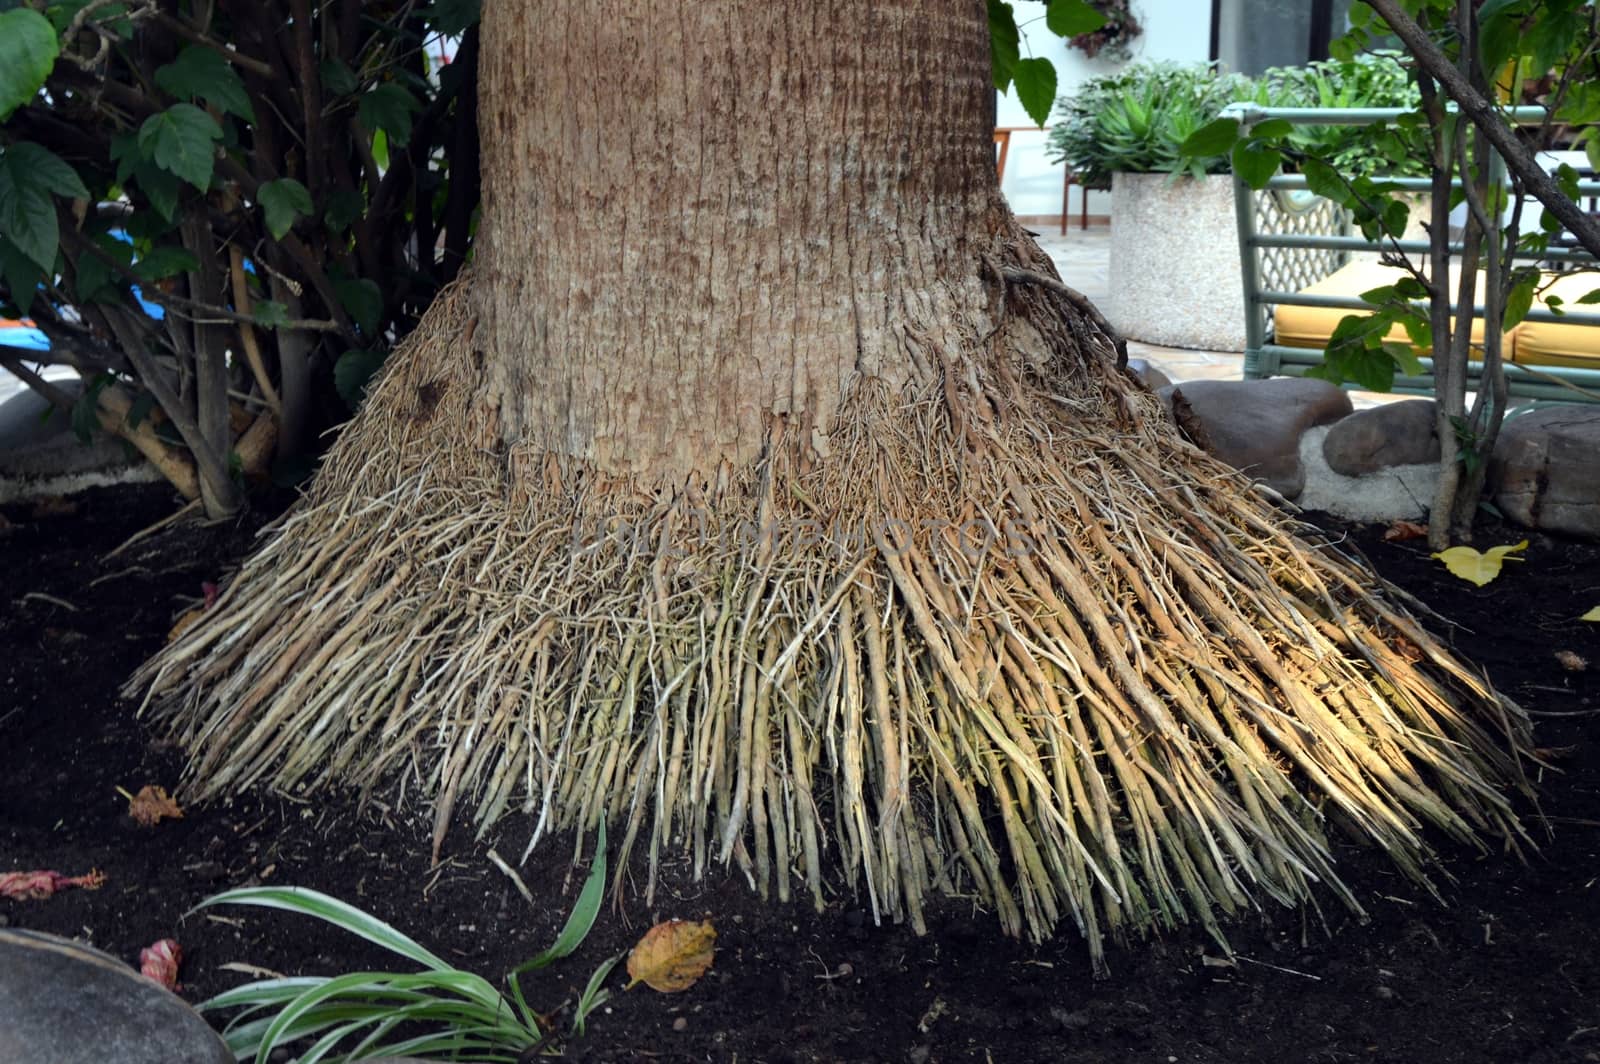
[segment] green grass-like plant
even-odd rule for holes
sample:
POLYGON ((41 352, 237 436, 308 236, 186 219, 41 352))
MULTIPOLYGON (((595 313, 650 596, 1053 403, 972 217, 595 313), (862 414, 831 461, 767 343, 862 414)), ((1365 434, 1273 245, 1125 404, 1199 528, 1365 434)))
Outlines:
MULTIPOLYGON (((422 966, 421 972, 367 971, 332 977, 297 977, 260 980, 223 992, 199 1005, 203 1013, 237 1009, 222 1035, 237 1058, 265 1064, 274 1049, 308 1039, 311 1045, 295 1059, 298 1064, 348 1064, 377 1057, 410 1055, 476 1062, 518 1062, 551 1042, 552 1035, 529 1006, 520 985, 520 976, 543 968, 575 951, 593 926, 600 907, 606 875, 605 832, 601 824, 593 867, 555 944, 506 975, 510 999, 483 977, 458 969, 390 925, 345 902, 310 889, 294 887, 254 887, 223 892, 200 903, 195 910, 223 904, 253 905, 311 916, 422 966)), ((621 955, 600 964, 573 1010, 572 1034, 582 1035, 586 1017, 610 995, 602 985, 621 955)))

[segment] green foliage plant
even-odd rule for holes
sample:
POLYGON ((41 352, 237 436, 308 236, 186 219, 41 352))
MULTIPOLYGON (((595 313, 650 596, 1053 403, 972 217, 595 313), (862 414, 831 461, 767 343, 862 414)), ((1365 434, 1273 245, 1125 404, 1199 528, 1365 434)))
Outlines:
MULTIPOLYGON (((1507 403, 1503 336, 1529 313, 1543 283, 1541 271, 1527 262, 1545 253, 1564 228, 1558 212, 1583 220, 1575 209, 1577 174, 1563 165, 1552 182, 1539 168, 1532 153, 1564 143, 1583 147, 1592 162, 1600 159, 1600 97, 1595 76, 1600 60, 1600 9, 1574 0, 1490 0, 1481 4, 1452 0, 1376 0, 1351 6, 1351 32, 1333 45, 1340 63, 1359 62, 1360 51, 1397 33, 1406 39, 1409 76, 1416 90, 1410 110, 1383 127, 1351 127, 1367 140, 1368 154, 1393 169, 1420 158, 1431 185, 1428 253, 1419 259, 1399 247, 1412 208, 1396 183, 1372 174, 1370 166, 1327 137, 1306 137, 1282 120, 1244 127, 1235 116, 1221 116, 1191 136, 1183 148, 1191 153, 1225 151, 1251 162, 1237 171, 1250 186, 1262 189, 1282 165, 1299 167, 1311 191, 1345 206, 1367 239, 1386 245, 1385 260, 1405 271, 1396 281, 1361 294, 1373 311, 1341 319, 1313 376, 1386 392, 1397 373, 1420 374, 1417 350, 1431 351, 1438 437, 1457 444, 1446 451, 1428 528, 1434 550, 1468 538, 1507 403), (1528 98, 1543 106, 1543 121, 1494 146, 1495 137, 1514 125, 1506 108, 1528 98), (1472 310, 1482 291, 1482 354, 1471 345, 1472 310), (1535 191, 1545 206, 1535 225, 1524 224, 1525 208, 1535 191), (1465 96, 1481 102, 1483 114, 1471 115, 1455 105, 1465 96), (1449 212, 1460 204, 1466 207, 1465 224, 1454 234, 1449 212), (1480 362, 1479 383, 1470 394, 1470 362, 1480 362), (1387 339, 1394 326, 1403 327, 1409 343, 1387 339)), ((1553 313, 1562 313, 1558 300, 1545 301, 1553 313)))
MULTIPOLYGON (((606 875, 605 832, 601 826, 594 863, 572 911, 554 945, 506 975, 510 998, 480 976, 456 968, 393 927, 338 899, 300 887, 259 887, 236 889, 206 899, 196 909, 226 904, 258 906, 309 916, 385 949, 423 969, 417 972, 365 971, 333 977, 293 977, 259 980, 221 993, 199 1006, 206 1012, 237 1010, 223 1031, 225 1041, 238 1059, 264 1064, 276 1050, 303 1042, 296 1064, 349 1064, 378 1057, 411 1056, 515 1064, 555 1044, 555 1034, 528 1004, 519 978, 574 953, 592 928, 602 902, 606 875)), ((608 998, 603 983, 623 955, 614 956, 596 968, 574 1010, 570 1033, 581 1036, 586 1017, 608 998)))
POLYGON ((223 5, 204 0, 27 3, 0 0, 0 318, 30 318, 52 343, 47 353, 0 345, 0 364, 61 407, 83 406, 74 422, 122 436, 214 515, 233 511, 244 499, 234 471, 303 460, 324 425, 345 417, 385 352, 466 262, 479 200, 476 125, 477 0, 375 5, 355 0, 273 0, 223 5), (83 377, 82 399, 44 380, 39 364, 69 365, 83 377))
MULTIPOLYGON (((1270 70, 1259 79, 1225 71, 1213 64, 1142 63, 1088 81, 1058 102, 1058 120, 1049 138, 1050 157, 1068 164, 1090 188, 1109 188, 1113 172, 1204 175, 1231 172, 1235 165, 1232 137, 1188 150, 1189 137, 1216 120, 1226 106, 1239 101, 1274 107, 1409 107, 1419 100, 1408 71, 1393 52, 1270 70)), ((1400 132, 1337 126, 1297 127, 1288 135, 1293 146, 1361 175, 1383 167, 1387 172, 1422 173, 1426 164, 1400 132)))

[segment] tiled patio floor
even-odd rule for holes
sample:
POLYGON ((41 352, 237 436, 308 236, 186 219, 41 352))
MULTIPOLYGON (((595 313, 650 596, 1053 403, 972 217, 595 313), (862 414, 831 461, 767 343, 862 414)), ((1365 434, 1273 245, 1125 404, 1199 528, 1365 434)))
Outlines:
MULTIPOLYGON (((1073 225, 1063 237, 1055 227, 1034 228, 1037 242, 1051 257, 1065 283, 1081 292, 1097 305, 1104 306, 1109 293, 1110 230, 1105 225, 1082 230, 1073 225)), ((1128 345, 1130 357, 1145 359, 1175 382, 1194 380, 1242 380, 1242 353, 1200 351, 1157 346, 1130 339, 1128 345)))

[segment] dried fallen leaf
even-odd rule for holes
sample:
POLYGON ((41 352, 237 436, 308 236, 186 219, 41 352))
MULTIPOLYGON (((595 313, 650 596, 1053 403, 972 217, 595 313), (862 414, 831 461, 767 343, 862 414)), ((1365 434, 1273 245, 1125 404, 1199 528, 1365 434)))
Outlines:
POLYGON ((197 606, 187 611, 180 616, 169 631, 166 642, 170 645, 175 642, 183 635, 185 631, 197 622, 205 612, 205 606, 197 606))
POLYGON ((1428 525, 1406 520, 1398 520, 1391 524, 1382 535, 1384 540, 1390 542, 1402 541, 1426 537, 1428 533, 1428 525))
POLYGON ((1592 622, 1600 622, 1600 606, 1595 606, 1577 619, 1592 622))
POLYGON ((1432 554, 1433 558, 1442 560, 1453 575, 1482 587, 1499 575, 1504 561, 1509 560, 1521 561, 1525 559, 1510 557, 1513 552, 1524 550, 1530 543, 1526 539, 1516 544, 1496 546, 1483 553, 1469 547, 1459 546, 1432 554))
POLYGON ((1559 650, 1554 652, 1554 657, 1563 669, 1570 672, 1583 672, 1589 668, 1589 661, 1582 656, 1570 650, 1559 650))
POLYGON ((169 938, 160 940, 140 951, 140 969, 142 974, 170 990, 176 990, 178 972, 182 957, 181 946, 174 940, 169 938))
POLYGON ((627 970, 630 977, 629 989, 641 982, 660 992, 675 992, 688 989, 704 975, 713 962, 716 932, 710 921, 668 920, 650 929, 633 948, 627 959, 627 970))
POLYGON ((182 809, 163 787, 146 785, 135 795, 130 795, 119 787, 119 791, 129 802, 128 815, 142 826, 148 827, 153 826, 163 819, 181 819, 184 815, 182 809))
POLYGON ((0 873, 0 898, 12 900, 41 900, 71 886, 95 891, 105 883, 105 876, 95 869, 83 876, 66 876, 54 871, 35 871, 0 873))

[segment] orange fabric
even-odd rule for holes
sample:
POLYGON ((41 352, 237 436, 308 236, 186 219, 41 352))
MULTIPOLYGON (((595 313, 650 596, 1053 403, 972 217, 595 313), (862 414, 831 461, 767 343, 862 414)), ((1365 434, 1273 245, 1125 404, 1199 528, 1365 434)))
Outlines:
MULTIPOLYGON (((1517 341, 1513 361, 1522 364, 1600 369, 1600 327, 1588 325, 1525 321, 1516 330, 1517 341)), ((1537 297, 1536 306, 1547 310, 1546 298, 1552 294, 1561 298, 1561 309, 1574 312, 1600 313, 1600 305, 1579 305, 1577 299, 1600 288, 1600 273, 1558 275, 1537 297)))
MULTIPOLYGON (((1346 316, 1371 312, 1351 309, 1277 305, 1274 309, 1274 326, 1275 342, 1285 346, 1320 349, 1325 347, 1339 323, 1346 316)), ((1408 274, 1406 270, 1357 260, 1301 291, 1305 294, 1358 298, 1363 292, 1394 283, 1408 274)), ((1473 351, 1481 355, 1484 333, 1483 320, 1474 318, 1471 336, 1473 351)), ((1385 337, 1388 342, 1408 343, 1408 335, 1402 326, 1396 324, 1385 337)), ((1503 335, 1503 351, 1510 357, 1516 332, 1503 335)), ((1477 300, 1482 302, 1484 279, 1480 272, 1477 300)), ((1417 354, 1427 356, 1432 352, 1418 349, 1417 354)), ((1452 287, 1457 274, 1452 271, 1452 287)))

